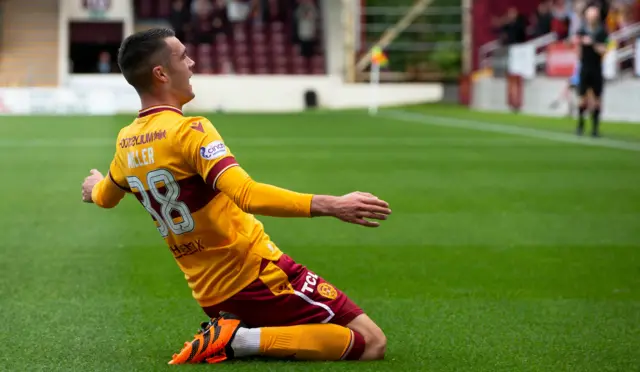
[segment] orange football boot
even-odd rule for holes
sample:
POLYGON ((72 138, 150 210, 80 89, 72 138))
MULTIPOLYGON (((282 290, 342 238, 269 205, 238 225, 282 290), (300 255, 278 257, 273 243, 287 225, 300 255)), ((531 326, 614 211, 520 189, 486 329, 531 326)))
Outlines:
POLYGON ((228 314, 221 313, 220 317, 212 319, 208 322, 202 322, 201 329, 195 336, 194 340, 190 342, 185 342, 184 346, 178 354, 174 354, 171 361, 167 364, 174 365, 178 364, 213 363, 218 363, 233 358, 233 351, 231 347, 231 343, 238 329, 243 325, 240 320, 228 314))

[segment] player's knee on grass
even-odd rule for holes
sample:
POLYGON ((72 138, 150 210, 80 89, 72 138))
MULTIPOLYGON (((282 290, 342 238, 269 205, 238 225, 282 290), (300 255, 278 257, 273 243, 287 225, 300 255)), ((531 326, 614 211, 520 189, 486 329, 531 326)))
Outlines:
POLYGON ((383 332, 366 314, 362 314, 349 323, 347 327, 361 334, 365 341, 365 350, 359 360, 380 360, 384 358, 386 352, 387 340, 383 332))

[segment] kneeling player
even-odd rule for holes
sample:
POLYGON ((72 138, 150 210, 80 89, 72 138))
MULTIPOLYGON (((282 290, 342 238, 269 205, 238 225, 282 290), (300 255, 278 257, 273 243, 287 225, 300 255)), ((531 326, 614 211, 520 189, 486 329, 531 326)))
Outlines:
POLYGON ((607 50, 608 35, 600 20, 600 10, 595 6, 591 6, 586 9, 585 16, 586 24, 578 31, 577 40, 577 44, 580 45, 581 63, 581 69, 578 93, 580 98, 578 123, 576 131, 578 135, 582 135, 584 131, 584 114, 589 106, 587 100, 589 92, 592 97, 591 107, 592 117, 592 136, 596 137, 600 136, 599 126, 600 122, 601 102, 601 98, 603 90, 604 82, 602 62, 603 57, 607 50))
POLYGON ((242 169, 212 124, 204 117, 183 117, 181 107, 195 97, 189 82, 194 64, 186 53, 186 49, 170 29, 153 29, 132 35, 123 41, 117 60, 125 78, 138 92, 143 108, 132 124, 122 129, 118 136, 115 155, 106 178, 94 169, 83 184, 83 200, 105 208, 114 208, 127 193, 133 193, 150 215, 186 278, 194 296, 211 320, 203 324, 202 331, 170 360, 171 364, 218 362, 233 358, 256 355, 307 360, 371 360, 384 358, 386 339, 380 328, 343 293, 317 275, 282 253, 266 233, 254 214, 278 217, 303 217, 332 216, 351 223, 372 227, 380 225, 375 220, 385 220, 391 212, 387 203, 370 194, 357 192, 342 196, 303 194, 256 182, 242 169))

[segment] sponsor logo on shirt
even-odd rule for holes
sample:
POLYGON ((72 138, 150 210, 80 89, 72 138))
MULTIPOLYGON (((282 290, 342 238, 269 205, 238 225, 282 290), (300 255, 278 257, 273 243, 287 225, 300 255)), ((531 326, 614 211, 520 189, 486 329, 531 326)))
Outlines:
POLYGON ((227 154, 227 149, 223 142, 219 140, 215 140, 210 143, 204 147, 200 147, 200 155, 203 159, 210 160, 219 158, 227 154))

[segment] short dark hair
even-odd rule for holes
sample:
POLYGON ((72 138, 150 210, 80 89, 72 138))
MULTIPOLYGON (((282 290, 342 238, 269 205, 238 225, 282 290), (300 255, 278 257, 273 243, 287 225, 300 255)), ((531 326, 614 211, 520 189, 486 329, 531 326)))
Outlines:
POLYGON ((167 28, 154 28, 147 30, 138 32, 127 37, 121 44, 118 55, 118 64, 127 82, 135 88, 139 93, 147 91, 151 87, 152 81, 152 69, 156 66, 167 62, 167 56, 163 53, 167 47, 164 39, 175 36, 175 32, 167 28))

